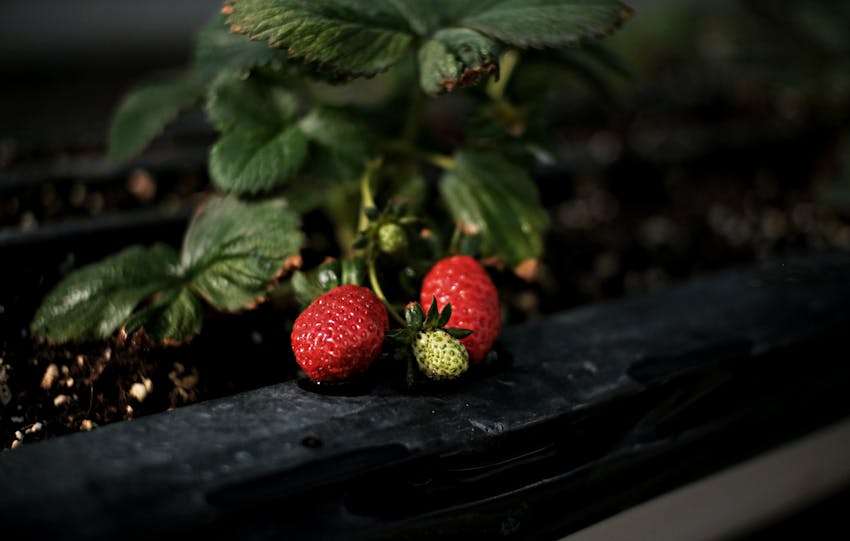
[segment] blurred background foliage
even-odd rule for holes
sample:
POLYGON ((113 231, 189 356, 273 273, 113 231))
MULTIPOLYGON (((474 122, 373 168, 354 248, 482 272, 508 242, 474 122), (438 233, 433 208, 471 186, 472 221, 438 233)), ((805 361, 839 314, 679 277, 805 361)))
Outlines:
MULTIPOLYGON (((485 147, 490 140, 509 147, 513 136, 524 131, 534 143, 511 151, 532 163, 553 224, 539 284, 505 276, 512 313, 531 316, 577 304, 648 290, 704 272, 788 252, 850 248, 850 4, 832 1, 756 0, 635 0, 636 15, 616 36, 586 48, 522 54, 500 102, 483 108, 486 86, 428 101, 426 135, 435 147, 449 149, 471 139, 485 147)), ((0 23, 0 119, 0 224, 6 231, 38 229, 68 220, 153 207, 184 208, 207 188, 206 150, 214 135, 199 112, 189 112, 140 158, 128 167, 103 159, 109 116, 123 93, 135 83, 189 63, 193 35, 219 7, 216 0, 177 3, 88 0, 80 2, 11 0, 0 23)), ((331 105, 355 104, 380 127, 401 128, 404 114, 397 108, 382 117, 375 105, 398 101, 416 75, 407 63, 386 74, 344 86, 313 82, 304 90, 331 105)), ((307 243, 317 254, 333 248, 334 240, 314 233, 307 243)), ((432 178, 398 184, 420 194, 435 189, 432 178)), ((308 226, 322 219, 307 215, 308 226)))

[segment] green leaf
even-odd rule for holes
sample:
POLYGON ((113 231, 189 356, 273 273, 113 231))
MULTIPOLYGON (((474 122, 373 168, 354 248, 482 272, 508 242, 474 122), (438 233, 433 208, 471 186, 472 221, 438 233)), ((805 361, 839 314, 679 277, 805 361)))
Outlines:
POLYGON ((271 47, 286 49, 289 56, 344 74, 355 76, 370 76, 382 72, 400 60, 408 51, 413 41, 413 32, 410 22, 396 8, 404 2, 389 0, 372 0, 365 2, 354 0, 232 0, 225 6, 232 31, 242 33, 254 40, 266 41, 271 47))
POLYGON ((125 161, 139 154, 184 110, 194 105, 204 95, 204 82, 196 75, 189 73, 171 80, 141 85, 125 96, 114 114, 110 130, 108 155, 111 160, 125 161))
POLYGON ((544 244, 543 235, 548 225, 548 216, 541 205, 536 185, 524 170, 495 153, 463 151, 456 155, 456 167, 444 175, 440 184, 440 192, 448 209, 464 231, 481 235, 482 247, 485 256, 495 256, 514 266, 525 260, 538 258, 542 255, 544 244))
POLYGON ((436 326, 439 328, 443 327, 447 324, 451 317, 452 313, 452 307, 450 303, 446 304, 443 310, 440 314, 439 318, 436 323, 436 326))
POLYGON ((420 37, 427 39, 419 51, 422 86, 431 94, 476 82, 485 74, 497 72, 497 43, 521 48, 562 47, 611 33, 631 15, 631 9, 618 0, 435 0, 428 2, 417 0, 231 0, 225 8, 231 29, 253 39, 266 41, 273 47, 287 50, 289 56, 349 76, 370 76, 385 70, 403 58, 420 37))
POLYGON ((265 299, 269 286, 284 272, 287 259, 298 255, 303 239, 297 215, 288 207, 285 200, 277 199, 253 203, 243 202, 233 197, 214 197, 200 210, 187 231, 182 250, 180 265, 191 289, 216 308, 223 311, 236 311, 252 307, 265 299))
POLYGON ((456 328, 446 328, 445 331, 451 336, 456 339, 460 340, 469 336, 474 332, 468 329, 456 328))
POLYGON ((520 48, 537 47, 561 47, 576 44, 588 38, 600 38, 613 32, 633 14, 632 9, 617 0, 474 0, 459 2, 452 0, 438 0, 457 26, 473 29, 507 44, 520 48))
POLYGON ((144 331, 145 335, 160 343, 171 345, 185 342, 200 331, 204 312, 196 294, 219 310, 234 311, 251 307, 264 299, 269 287, 285 269, 288 259, 297 255, 304 238, 298 227, 298 217, 281 199, 248 204, 231 197, 212 197, 197 214, 188 229, 180 257, 171 247, 156 245, 150 248, 134 247, 72 273, 46 297, 32 324, 33 333, 55 342, 101 339, 109 336, 122 325, 127 332, 144 331), (139 305, 149 300, 150 304, 133 314, 139 305))
POLYGON ((367 127, 358 122, 351 116, 341 111, 325 107, 316 107, 301 119, 298 124, 305 135, 310 141, 328 150, 334 158, 340 160, 355 164, 360 168, 368 157, 368 154, 373 137, 367 127))
POLYGON ((291 283, 294 291, 295 297, 298 302, 302 307, 306 307, 316 298, 325 292, 314 281, 310 273, 301 271, 297 271, 292 275, 291 283))
POLYGON ((297 271, 293 274, 292 283, 296 298, 301 306, 307 307, 314 299, 336 287, 347 284, 358 285, 365 283, 366 277, 365 264, 362 259, 345 259, 327 262, 308 272, 297 271))
POLYGON ((226 134, 219 139, 211 149, 209 167, 211 177, 215 185, 223 190, 236 193, 253 194, 270 191, 294 177, 303 165, 307 152, 307 142, 302 132, 296 127, 291 126, 278 131, 243 129, 238 129, 226 134))
POLYGON ((440 313, 438 307, 436 297, 432 297, 431 303, 426 315, 424 325, 426 329, 431 329, 435 328, 440 317, 440 313))
POLYGON ((188 288, 179 288, 166 293, 156 300, 149 306, 132 315, 123 326, 126 333, 142 332, 154 342, 167 345, 177 345, 187 342, 201 331, 203 319, 203 308, 200 302, 188 288))
POLYGON ((247 80, 232 75, 219 78, 210 92, 207 105, 208 115, 216 128, 224 133, 212 149, 210 157, 210 173, 215 185, 227 191, 253 194, 274 189, 285 184, 303 169, 307 156, 311 153, 310 172, 315 176, 345 181, 359 179, 364 161, 368 158, 373 139, 369 131, 351 116, 340 111, 324 107, 316 107, 298 119, 298 101, 294 95, 274 82, 260 77, 253 77, 247 80))
POLYGON ((458 87, 464 87, 474 85, 491 74, 498 73, 498 65, 500 49, 499 44, 475 31, 462 28, 440 30, 422 45, 419 51, 420 75, 420 83, 424 91, 430 94, 438 94, 451 91, 458 87))
POLYGON ((362 259, 356 258, 358 259, 346 259, 340 260, 340 271, 341 280, 339 285, 363 285, 366 281, 366 268, 365 263, 362 259))
POLYGON ((278 86, 264 83, 255 79, 245 80, 238 77, 227 76, 218 79, 211 89, 207 104, 208 115, 215 127, 224 133, 211 149, 209 168, 212 180, 221 189, 233 192, 254 194, 276 188, 295 176, 303 164, 307 154, 307 140, 302 130, 294 123, 297 106, 297 101, 294 95, 278 86))
POLYGON ((197 34, 195 42, 193 65, 196 72, 207 80, 214 80, 220 73, 231 73, 244 74, 255 68, 264 67, 280 68, 286 64, 288 57, 285 52, 269 47, 264 43, 252 41, 243 35, 230 32, 229 28, 224 17, 217 13, 197 34))
POLYGON ((107 338, 119 328, 139 304, 155 293, 178 282, 177 255, 169 246, 155 245, 149 248, 134 246, 94 264, 86 266, 72 273, 59 283, 45 299, 36 314, 31 326, 33 334, 55 342, 81 341, 107 338))
POLYGON ((309 171, 311 175, 330 180, 336 183, 358 181, 362 173, 365 161, 371 157, 375 138, 370 129, 352 116, 337 109, 326 107, 316 107, 306 114, 297 124, 311 143, 309 171))
POLYGON ((226 131, 239 128, 274 131, 283 126, 292 125, 295 120, 299 102, 293 93, 277 84, 270 84, 262 79, 255 77, 248 79, 232 75, 225 75, 217 79, 210 90, 206 107, 209 119, 218 131, 226 131))

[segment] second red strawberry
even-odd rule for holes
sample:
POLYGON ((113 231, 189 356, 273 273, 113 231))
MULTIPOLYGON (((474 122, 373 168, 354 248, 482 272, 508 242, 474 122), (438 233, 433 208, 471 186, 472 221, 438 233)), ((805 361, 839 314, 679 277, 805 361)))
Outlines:
POLYGON ((450 303, 453 309, 448 325, 452 327, 467 329, 472 331, 471 335, 461 340, 469 353, 470 362, 481 362, 490 351, 501 330, 501 313, 497 289, 484 268, 474 258, 467 256, 452 256, 441 260, 434 265, 423 280, 420 299, 423 309, 427 309, 435 297, 440 309, 450 303))

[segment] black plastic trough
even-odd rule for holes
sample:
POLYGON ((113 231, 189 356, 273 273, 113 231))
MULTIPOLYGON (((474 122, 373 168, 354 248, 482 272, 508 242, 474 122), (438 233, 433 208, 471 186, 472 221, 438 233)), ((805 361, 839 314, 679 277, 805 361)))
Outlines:
POLYGON ((725 273, 646 297, 584 308, 506 330, 503 343, 514 359, 512 366, 451 391, 410 396, 382 386, 363 396, 329 396, 310 393, 294 381, 0 454, 0 523, 8 538, 181 538, 188 532, 245 539, 312 538, 492 538, 502 536, 553 539, 696 478, 850 414, 850 369, 845 352, 850 313, 850 256, 836 255, 780 261, 756 270, 725 273))

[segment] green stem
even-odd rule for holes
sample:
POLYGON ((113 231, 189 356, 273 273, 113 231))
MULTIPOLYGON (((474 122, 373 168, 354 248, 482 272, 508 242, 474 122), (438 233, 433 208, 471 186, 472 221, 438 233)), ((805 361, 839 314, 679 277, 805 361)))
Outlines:
POLYGON ((458 253, 459 249, 459 245, 462 233, 460 227, 456 224, 450 241, 449 249, 449 253, 454 254, 458 253))
MULTIPOLYGON (((358 230, 363 231, 369 227, 369 219, 365 211, 369 207, 375 207, 375 202, 371 184, 376 172, 378 171, 382 164, 382 159, 378 158, 367 162, 363 175, 360 182, 361 206, 358 230)), ((405 321, 394 309, 386 297, 381 287, 377 276, 376 265, 376 256, 373 241, 369 240, 369 246, 366 250, 366 255, 368 275, 371 287, 374 292, 384 304, 389 312, 400 324, 404 325, 405 321)))
POLYGON ((371 184, 376 172, 380 169, 382 162, 382 158, 378 158, 368 161, 360 181, 361 207, 359 216, 358 231, 364 231, 369 226, 369 219, 365 211, 368 207, 375 207, 375 202, 372 190, 371 184))
POLYGON ((445 170, 450 170, 454 169, 456 165, 456 161, 454 157, 446 155, 434 153, 423 153, 420 153, 421 159, 445 170))
POLYGON ((514 49, 510 49, 502 55, 499 63, 500 67, 500 76, 498 81, 492 80, 487 84, 486 91, 489 96, 495 101, 500 102, 504 100, 504 94, 513 73, 519 62, 520 56, 518 51, 514 49))
POLYGON ((400 141, 393 141, 391 142, 386 142, 380 147, 384 152, 408 157, 431 164, 446 170, 454 169, 456 165, 456 161, 454 157, 449 155, 437 153, 426 152, 416 148, 410 144, 400 141))
POLYGON ((386 297, 380 285, 377 275, 375 261, 375 257, 370 253, 367 262, 367 269, 371 287, 380 300, 384 303, 389 314, 399 323, 403 326, 407 324, 405 321, 395 310, 386 297))
POLYGON ((494 104, 496 116, 506 128, 509 134, 517 137, 525 131, 526 123, 523 111, 512 103, 505 95, 506 90, 513 74, 520 61, 520 53, 514 49, 510 49, 500 58, 500 79, 496 81, 491 80, 486 87, 486 92, 494 104))

